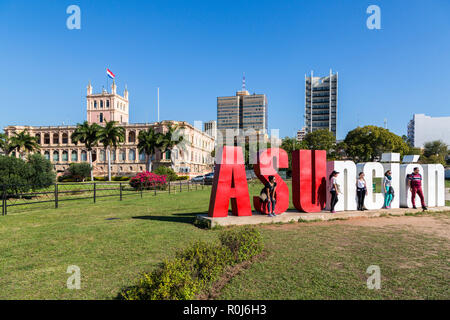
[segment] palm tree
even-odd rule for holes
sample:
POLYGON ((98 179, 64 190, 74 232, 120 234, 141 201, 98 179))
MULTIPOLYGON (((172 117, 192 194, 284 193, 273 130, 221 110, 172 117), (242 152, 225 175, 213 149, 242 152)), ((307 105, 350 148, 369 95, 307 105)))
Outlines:
POLYGON ((104 127, 101 127, 99 137, 99 141, 103 146, 107 153, 108 161, 108 181, 111 181, 111 158, 110 154, 111 148, 116 149, 119 145, 119 144, 124 142, 125 138, 125 129, 120 126, 116 126, 117 121, 106 121, 104 127))
POLYGON ((151 157, 155 154, 156 150, 162 147, 163 138, 163 134, 155 132, 154 128, 152 126, 147 130, 143 130, 139 132, 138 139, 138 148, 140 153, 144 152, 146 156, 146 170, 151 172, 151 157))
POLYGON ((27 131, 28 130, 25 130, 18 133, 14 132, 13 134, 14 134, 10 139, 10 151, 15 150, 19 153, 21 158, 23 159, 24 158, 24 154, 28 152, 29 153, 40 150, 40 146, 39 145, 38 140, 36 137, 32 137, 27 131))
POLYGON ((92 151, 95 146, 97 146, 99 138, 99 133, 101 128, 98 124, 94 123, 90 125, 86 120, 83 124, 77 124, 77 129, 71 134, 71 139, 74 144, 78 144, 78 142, 84 144, 88 152, 89 159, 89 163, 91 167, 91 181, 93 181, 93 170, 92 151))
POLYGON ((10 140, 7 136, 6 134, 0 134, 0 149, 7 157, 11 151, 12 151, 13 147, 10 142, 10 140))
POLYGON ((176 136, 178 136, 175 134, 177 130, 183 128, 182 126, 175 125, 173 126, 169 124, 168 127, 167 131, 163 136, 161 146, 161 150, 162 154, 166 152, 166 151, 170 151, 171 168, 173 168, 174 167, 172 155, 171 151, 172 151, 174 147, 183 141, 183 136, 179 136, 177 140, 176 136))

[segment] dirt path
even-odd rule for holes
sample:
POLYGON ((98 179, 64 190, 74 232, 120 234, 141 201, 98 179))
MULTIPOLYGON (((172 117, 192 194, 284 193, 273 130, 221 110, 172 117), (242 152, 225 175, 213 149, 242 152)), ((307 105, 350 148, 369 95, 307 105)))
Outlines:
POLYGON ((293 224, 286 224, 274 226, 270 225, 264 228, 280 230, 281 229, 288 230, 316 225, 337 225, 341 224, 346 225, 373 227, 386 227, 411 228, 417 231, 444 238, 450 241, 450 218, 447 216, 392 216, 388 217, 366 218, 355 218, 346 220, 330 221, 317 222, 293 224))

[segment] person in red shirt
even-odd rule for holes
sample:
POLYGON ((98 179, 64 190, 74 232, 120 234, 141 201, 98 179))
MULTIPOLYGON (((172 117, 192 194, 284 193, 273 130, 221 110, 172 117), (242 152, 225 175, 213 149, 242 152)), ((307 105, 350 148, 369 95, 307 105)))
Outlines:
POLYGON ((416 195, 416 194, 419 195, 421 202, 422 208, 423 210, 427 210, 422 189, 422 177, 420 173, 419 172, 419 168, 415 167, 412 174, 409 175, 408 181, 409 187, 412 195, 412 199, 413 208, 416 209, 415 201, 416 195))

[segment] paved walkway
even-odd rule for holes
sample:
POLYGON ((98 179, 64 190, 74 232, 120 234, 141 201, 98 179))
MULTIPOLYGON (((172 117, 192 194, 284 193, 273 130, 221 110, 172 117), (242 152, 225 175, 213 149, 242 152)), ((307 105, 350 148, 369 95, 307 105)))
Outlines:
MULTIPOLYGON (((206 215, 197 215, 198 220, 206 220, 210 225, 210 227, 218 226, 241 225, 250 225, 268 223, 287 223, 291 221, 315 221, 320 220, 324 221, 336 219, 346 219, 360 217, 365 217, 369 218, 383 216, 387 214, 402 216, 406 213, 411 213, 420 212, 422 209, 400 208, 398 209, 385 209, 361 211, 348 211, 338 212, 333 214, 328 211, 324 211, 317 213, 304 213, 296 211, 289 211, 272 218, 262 214, 254 212, 252 216, 246 217, 229 216, 225 218, 211 218, 206 215)), ((450 207, 437 207, 429 208, 429 212, 450 211, 450 207)))

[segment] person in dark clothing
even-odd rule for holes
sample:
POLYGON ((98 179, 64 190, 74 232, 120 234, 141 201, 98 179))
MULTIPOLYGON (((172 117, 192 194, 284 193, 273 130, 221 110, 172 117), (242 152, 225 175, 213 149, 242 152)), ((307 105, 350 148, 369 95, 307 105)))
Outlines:
POLYGON ((427 209, 424 198, 422 187, 422 176, 419 172, 419 168, 415 167, 412 174, 409 175, 408 179, 408 183, 411 193, 412 198, 411 199, 413 206, 414 209, 416 209, 415 198, 416 198, 416 194, 418 194, 421 202, 422 208, 423 210, 427 210, 427 209))
POLYGON ((271 218, 277 216, 274 214, 276 201, 275 195, 276 191, 277 184, 274 176, 269 176, 268 179, 269 180, 264 187, 261 192, 261 194, 265 193, 266 197, 266 201, 268 214, 271 218))
POLYGON ((329 178, 330 182, 330 188, 331 198, 330 211, 331 213, 335 213, 335 206, 338 201, 338 194, 340 193, 339 189, 339 185, 337 183, 337 177, 339 173, 340 172, 334 171, 330 174, 329 178))
POLYGON ((364 201, 365 197, 367 194, 367 184, 364 177, 366 175, 362 172, 359 173, 359 179, 358 177, 356 185, 357 189, 358 206, 358 210, 362 211, 365 210, 364 205, 364 201))

